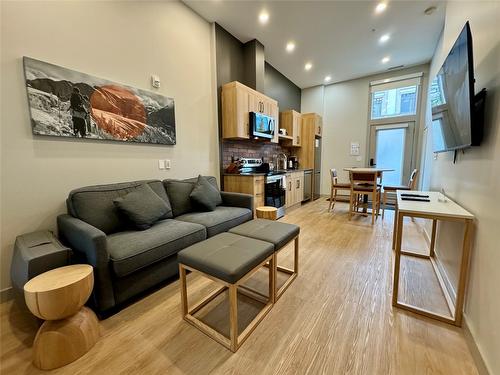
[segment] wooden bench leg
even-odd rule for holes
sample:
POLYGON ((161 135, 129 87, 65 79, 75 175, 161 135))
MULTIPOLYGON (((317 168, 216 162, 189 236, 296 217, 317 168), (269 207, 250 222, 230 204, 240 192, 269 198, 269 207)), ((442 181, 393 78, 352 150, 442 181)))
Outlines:
MULTIPOLYGON (((295 279, 298 275, 299 265, 299 235, 294 240, 294 264, 293 269, 282 267, 277 265, 278 254, 281 250, 275 253, 275 264, 276 264, 274 273, 276 289, 275 290, 275 297, 274 302, 276 302, 290 285, 295 279), (284 284, 278 289, 276 281, 277 279, 277 273, 278 271, 286 273, 290 275, 284 284)), ((287 246, 285 245, 282 249, 283 249, 287 246)))
POLYGON ((230 336, 231 346, 230 350, 233 352, 236 352, 238 348, 238 319, 237 296, 237 286, 233 284, 229 286, 229 306, 230 328, 230 336))
POLYGON ((181 302, 182 316, 185 317, 188 313, 188 305, 187 294, 186 273, 186 269, 181 265, 183 264, 179 264, 180 285, 181 293, 181 302))

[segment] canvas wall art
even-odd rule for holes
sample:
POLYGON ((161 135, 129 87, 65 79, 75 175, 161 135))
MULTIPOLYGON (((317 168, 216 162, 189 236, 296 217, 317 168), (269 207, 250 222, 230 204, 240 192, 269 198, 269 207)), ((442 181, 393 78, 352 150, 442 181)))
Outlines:
POLYGON ((24 68, 33 135, 40 135, 147 143, 171 145, 176 144, 175 113, 174 99, 155 93, 123 85, 27 57, 24 57, 24 68))

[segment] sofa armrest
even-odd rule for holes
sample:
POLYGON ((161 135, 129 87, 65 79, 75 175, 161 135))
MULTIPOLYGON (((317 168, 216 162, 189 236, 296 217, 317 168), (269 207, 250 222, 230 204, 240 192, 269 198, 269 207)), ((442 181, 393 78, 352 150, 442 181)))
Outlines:
POLYGON ((230 192, 223 192, 222 190, 221 195, 223 201, 223 205, 233 207, 247 208, 253 212, 254 204, 254 199, 253 195, 240 193, 230 192))
POLYGON ((97 228, 79 219, 69 215, 65 214, 58 216, 57 221, 59 235, 64 242, 65 242, 74 250, 85 254, 90 265, 97 267, 107 265, 109 261, 109 256, 107 252, 106 234, 97 228))
POLYGON ((109 265, 109 255, 107 251, 107 239, 106 234, 97 228, 79 219, 69 215, 65 214, 57 216, 57 221, 59 236, 63 243, 67 244, 72 250, 80 255, 85 257, 88 264, 92 265, 94 269, 94 280, 95 280, 92 300, 98 312, 102 312, 114 306, 115 302, 113 289, 112 278, 109 265))

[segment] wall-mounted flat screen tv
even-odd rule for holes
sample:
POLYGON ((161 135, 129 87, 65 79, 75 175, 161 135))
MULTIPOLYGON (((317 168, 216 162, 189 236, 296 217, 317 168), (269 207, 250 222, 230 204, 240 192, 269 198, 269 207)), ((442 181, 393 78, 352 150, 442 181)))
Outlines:
POLYGON ((432 108, 432 126, 433 152, 442 152, 456 150, 472 146, 477 137, 474 133, 480 131, 474 127, 481 125, 474 123, 474 83, 473 70, 472 37, 469 23, 467 22, 450 51, 432 84, 429 93, 430 101, 432 108))

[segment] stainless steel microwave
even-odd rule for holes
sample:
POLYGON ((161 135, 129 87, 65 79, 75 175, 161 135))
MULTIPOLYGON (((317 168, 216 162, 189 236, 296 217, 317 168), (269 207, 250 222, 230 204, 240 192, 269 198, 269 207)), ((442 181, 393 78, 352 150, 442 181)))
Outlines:
POLYGON ((255 112, 250 112, 250 134, 254 137, 268 138, 271 139, 274 137, 276 125, 276 120, 272 117, 261 113, 255 112))

